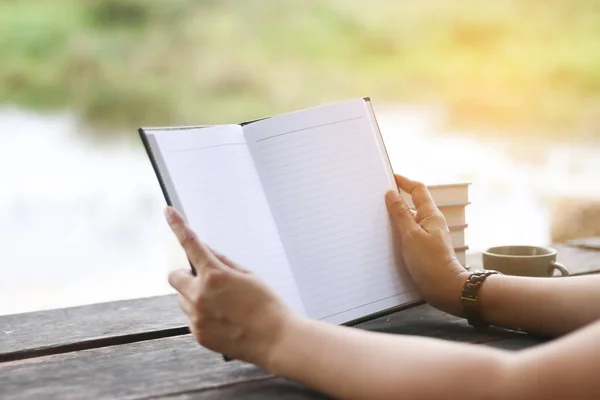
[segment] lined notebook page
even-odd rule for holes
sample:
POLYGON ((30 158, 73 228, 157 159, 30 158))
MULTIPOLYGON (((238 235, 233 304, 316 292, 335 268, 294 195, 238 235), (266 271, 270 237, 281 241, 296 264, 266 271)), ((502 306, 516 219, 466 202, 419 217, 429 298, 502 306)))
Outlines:
POLYGON ((276 117, 245 126, 244 130, 297 282, 308 316, 341 324, 416 299, 412 283, 406 275, 397 273, 390 222, 384 199, 385 192, 395 184, 388 160, 368 105, 362 99, 276 117))
POLYGON ((241 128, 238 124, 198 129, 169 131, 153 131, 148 139, 158 148, 157 161, 161 168, 164 178, 174 206, 184 213, 192 228, 203 241, 246 268, 254 271, 269 284, 297 311, 304 314, 304 309, 284 250, 241 128))

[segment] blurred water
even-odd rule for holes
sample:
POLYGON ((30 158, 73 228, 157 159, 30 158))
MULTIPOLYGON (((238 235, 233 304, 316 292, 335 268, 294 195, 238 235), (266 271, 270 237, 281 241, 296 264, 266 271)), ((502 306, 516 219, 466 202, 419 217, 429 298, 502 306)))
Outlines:
POLYGON ((43 116, 10 109, 0 112, 0 230, 0 314, 59 307, 125 298, 148 296, 170 292, 165 278, 169 268, 178 263, 185 263, 163 221, 161 212, 164 202, 151 168, 141 149, 123 145, 99 147, 80 140, 74 120, 68 117, 43 116))
MULTIPOLYGON (((119 143, 100 146, 83 141, 74 119, 68 116, 48 116, 7 108, 0 111, 0 314, 12 313, 171 293, 165 277, 171 267, 187 265, 185 258, 163 220, 162 213, 164 202, 153 172, 141 146, 119 143)), ((394 169, 406 175, 429 183, 468 180, 472 181, 468 221, 467 242, 472 250, 480 250, 493 244, 512 243, 546 244, 549 240, 549 218, 545 200, 550 196, 572 195, 600 199, 600 148, 552 145, 543 150, 544 157, 534 163, 512 157, 508 145, 502 142, 486 143, 465 135, 435 134, 440 116, 431 110, 406 107, 381 107, 376 110, 394 169)))

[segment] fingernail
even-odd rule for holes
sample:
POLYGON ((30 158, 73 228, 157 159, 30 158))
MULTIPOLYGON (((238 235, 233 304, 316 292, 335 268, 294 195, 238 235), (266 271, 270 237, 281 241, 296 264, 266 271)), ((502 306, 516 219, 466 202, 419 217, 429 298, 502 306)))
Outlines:
POLYGON ((164 214, 166 218, 168 223, 170 224, 173 222, 174 218, 174 211, 171 207, 167 207, 164 211, 164 214))
POLYGON ((396 201, 399 201, 401 196, 400 195, 398 191, 394 190, 389 190, 386 194, 386 199, 388 203, 392 203, 396 201))

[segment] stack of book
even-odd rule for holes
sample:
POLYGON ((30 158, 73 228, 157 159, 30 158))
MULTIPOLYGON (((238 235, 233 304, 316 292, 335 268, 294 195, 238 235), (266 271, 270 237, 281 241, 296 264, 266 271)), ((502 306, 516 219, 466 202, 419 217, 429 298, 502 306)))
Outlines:
MULTIPOLYGON (((466 253, 469 248, 465 239, 465 231, 468 226, 466 218, 466 206, 470 204, 468 192, 470 183, 465 182, 459 183, 437 184, 426 185, 436 205, 445 217, 456 255, 460 263, 467 268, 466 261, 466 253)), ((410 208, 414 208, 414 204, 408 194, 402 193, 410 208)))

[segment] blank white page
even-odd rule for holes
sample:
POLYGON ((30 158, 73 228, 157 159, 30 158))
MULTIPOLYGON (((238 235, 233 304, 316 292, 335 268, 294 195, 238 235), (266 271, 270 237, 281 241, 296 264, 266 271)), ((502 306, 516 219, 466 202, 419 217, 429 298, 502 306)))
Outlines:
POLYGON ((274 117, 244 126, 244 130, 292 268, 307 313, 311 317, 337 323, 344 323, 418 299, 412 283, 400 264, 394 252, 391 223, 385 206, 384 193, 395 185, 390 165, 369 103, 361 99, 274 117))
POLYGON ((150 142, 173 205, 181 211, 192 228, 203 241, 246 268, 254 271, 269 284, 297 311, 304 314, 304 309, 280 238, 241 128, 238 124, 203 128, 166 131, 148 130, 150 142))

